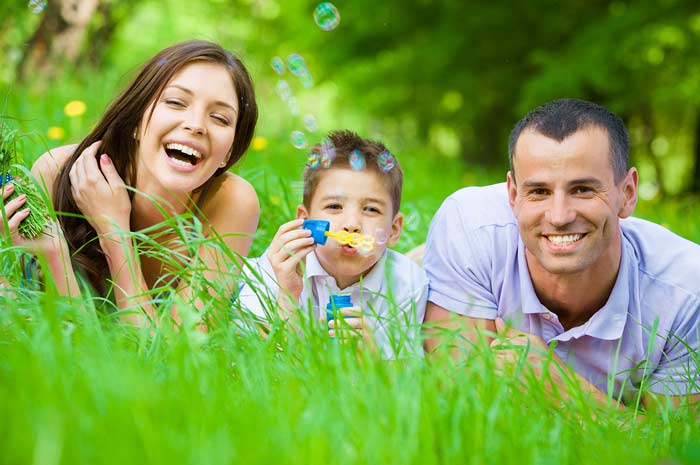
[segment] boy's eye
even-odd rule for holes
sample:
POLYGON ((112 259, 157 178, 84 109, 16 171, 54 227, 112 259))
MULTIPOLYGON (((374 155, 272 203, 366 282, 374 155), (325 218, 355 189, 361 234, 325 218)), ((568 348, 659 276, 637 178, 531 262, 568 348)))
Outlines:
POLYGON ((342 209, 342 205, 338 203, 330 203, 332 204, 328 204, 324 207, 327 209, 337 210, 342 209))
POLYGON ((380 209, 376 207, 372 206, 369 206, 365 207, 365 210, 371 213, 381 213, 380 209))

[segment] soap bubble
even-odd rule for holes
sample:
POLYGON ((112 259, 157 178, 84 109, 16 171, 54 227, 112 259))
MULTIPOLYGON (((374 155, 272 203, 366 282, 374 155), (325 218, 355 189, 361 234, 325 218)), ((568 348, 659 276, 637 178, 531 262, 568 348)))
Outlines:
POLYGON ((297 54, 291 54, 287 59, 287 65, 290 70, 294 75, 298 77, 300 81, 305 88, 309 88, 313 86, 314 82, 312 75, 309 71, 304 59, 301 55, 297 54))
POLYGON ((295 96, 290 96, 287 102, 290 113, 294 116, 295 116, 299 115, 300 111, 300 107, 298 101, 295 96))
POLYGON ((381 228, 377 228, 375 232, 375 237, 378 245, 383 245, 387 243, 389 234, 381 228))
POLYGON ((37 14, 41 13, 46 7, 47 5, 47 1, 43 0, 30 0, 28 4, 29 7, 32 12, 32 13, 37 14))
POLYGON ((291 54, 287 60, 287 64, 290 70, 294 75, 299 76, 303 74, 308 71, 305 61, 301 55, 297 54, 291 54))
POLYGON ((365 169, 365 160, 363 155, 359 149, 355 149, 350 153, 349 160, 349 164, 352 169, 358 171, 365 169))
POLYGON ((387 151, 383 151, 377 158, 377 162, 381 170, 386 173, 392 169, 396 166, 396 159, 391 153, 387 151))
POLYGON ((309 153, 309 154, 307 158, 307 164, 310 168, 315 169, 319 167, 320 165, 320 160, 317 154, 313 152, 309 153))
POLYGON ((333 144, 329 138, 324 138, 321 144, 321 165, 325 168, 329 168, 335 158, 336 150, 333 144))
POLYGON ((303 122, 308 131, 313 132, 315 132, 318 128, 316 119, 313 114, 308 114, 303 117, 303 122))
POLYGON ((298 149, 304 149, 307 145, 307 140, 305 134, 301 131, 293 131, 290 135, 290 139, 294 147, 298 149))
POLYGON ((420 217, 417 212, 413 211, 407 215, 404 220, 404 224, 403 228, 409 231, 414 231, 418 229, 420 221, 420 217))
POLYGON ((279 56, 274 56, 271 61, 271 65, 273 69, 278 75, 282 75, 285 71, 285 67, 284 62, 279 56))
POLYGON ((290 98, 291 94, 291 89, 289 85, 286 80, 279 80, 276 85, 276 91, 278 95, 282 100, 286 102, 290 98))
POLYGON ((315 9, 313 14, 314 20, 321 29, 325 31, 329 31, 335 29, 338 25, 340 21, 340 15, 336 7, 331 2, 321 2, 315 9))

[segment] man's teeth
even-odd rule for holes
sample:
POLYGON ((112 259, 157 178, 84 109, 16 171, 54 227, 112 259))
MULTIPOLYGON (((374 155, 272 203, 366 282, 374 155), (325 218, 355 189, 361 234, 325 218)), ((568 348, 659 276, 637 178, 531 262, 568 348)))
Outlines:
POLYGON ((203 158, 200 152, 190 147, 181 144, 175 143, 171 143, 166 145, 166 149, 177 150, 183 153, 194 157, 198 159, 203 158))
POLYGON ((582 238, 583 234, 570 234, 568 235, 552 235, 546 236, 549 241, 556 244, 567 244, 575 242, 582 238))

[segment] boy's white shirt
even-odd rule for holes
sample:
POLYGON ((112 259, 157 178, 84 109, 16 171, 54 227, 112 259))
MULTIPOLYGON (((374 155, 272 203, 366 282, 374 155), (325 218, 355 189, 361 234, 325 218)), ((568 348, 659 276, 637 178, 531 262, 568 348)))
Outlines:
MULTIPOLYGON (((299 301, 299 307, 304 311, 308 311, 308 303, 312 305, 314 319, 318 320, 325 312, 330 295, 351 295, 352 304, 361 308, 365 316, 365 320, 373 335, 384 359, 395 359, 411 353, 422 357, 422 346, 419 337, 427 300, 428 282, 426 273, 419 265, 400 253, 387 249, 372 269, 361 281, 341 290, 333 277, 329 275, 319 262, 314 251, 307 256, 303 280, 304 286, 299 301)), ((276 302, 279 287, 265 250, 261 257, 247 259, 243 284, 239 294, 241 308, 265 320, 277 313, 269 304, 276 302), (250 283, 261 283, 254 289, 250 283)))

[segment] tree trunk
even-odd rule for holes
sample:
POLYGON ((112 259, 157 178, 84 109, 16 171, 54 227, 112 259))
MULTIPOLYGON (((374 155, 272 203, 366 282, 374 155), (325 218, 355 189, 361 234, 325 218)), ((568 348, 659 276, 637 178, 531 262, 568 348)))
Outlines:
POLYGON ((79 56, 84 37, 89 23, 98 6, 99 0, 53 0, 48 3, 39 26, 30 40, 26 51, 18 66, 18 76, 21 81, 25 81, 29 78, 39 77, 46 82, 54 76, 56 64, 70 63, 74 64, 79 56))

